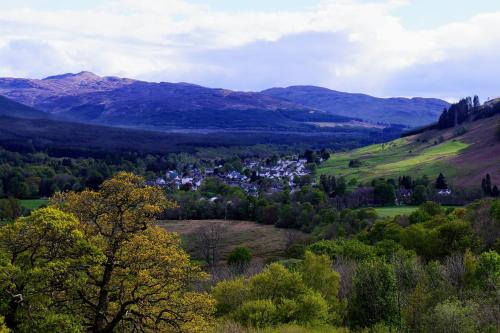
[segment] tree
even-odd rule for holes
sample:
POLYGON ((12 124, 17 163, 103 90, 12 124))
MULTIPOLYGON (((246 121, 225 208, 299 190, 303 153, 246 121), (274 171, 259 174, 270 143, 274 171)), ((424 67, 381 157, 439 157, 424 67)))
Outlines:
POLYGON ((390 325, 394 325, 398 323, 398 314, 396 292, 396 279, 394 270, 392 266, 380 260, 376 260, 365 261, 359 265, 354 278, 354 294, 349 303, 349 311, 350 325, 354 327, 369 327, 381 322, 390 325))
POLYGON ((185 332, 200 331, 208 326, 214 309, 213 301, 208 294, 191 291, 190 285, 206 276, 189 261, 189 256, 181 249, 179 237, 153 225, 157 216, 165 210, 175 207, 174 203, 166 200, 161 188, 146 186, 143 179, 130 173, 121 172, 101 185, 98 191, 86 190, 80 193, 71 192, 58 195, 51 202, 63 210, 76 216, 87 239, 98 247, 103 256, 99 264, 82 270, 87 282, 82 286, 75 286, 71 295, 75 300, 75 308, 83 318, 83 325, 89 332, 110 332, 119 328, 126 331, 144 331, 185 332))
POLYGON ((214 223, 209 223, 197 229, 195 233, 195 245, 199 255, 203 258, 209 267, 213 267, 217 265, 221 258, 221 249, 225 240, 226 228, 219 223, 213 222, 214 223))
POLYGON ((374 194, 375 202, 380 205, 386 206, 387 205, 393 205, 396 199, 395 194, 394 186, 384 181, 381 181, 376 183, 374 190, 374 194))
POLYGON ((85 274, 81 271, 95 266, 103 259, 102 255, 86 238, 80 227, 78 220, 73 216, 52 208, 45 208, 34 212, 30 216, 18 219, 15 223, 4 226, 0 230, 0 314, 5 316, 6 325, 13 330, 44 331, 42 327, 53 327, 55 330, 72 332, 81 331, 81 313, 73 311, 68 294, 72 292, 73 288, 82 288, 85 281, 85 274))
POLYGON ((412 204, 417 205, 419 205, 423 203, 427 200, 427 190, 425 186, 421 185, 417 185, 414 190, 411 198, 412 200, 412 204))
POLYGON ((440 333, 469 333, 477 332, 474 314, 477 308, 477 304, 472 303, 470 304, 464 304, 459 301, 449 300, 435 306, 429 313, 424 320, 424 326, 427 332, 440 333))
POLYGON ((499 197, 500 193, 499 189, 498 189, 497 185, 495 185, 492 190, 491 196, 494 197, 499 197))
POLYGON ((485 195, 490 196, 492 195, 492 186, 491 177, 488 173, 485 178, 483 178, 481 186, 485 195))
POLYGON ((235 268, 238 272, 242 272, 247 268, 250 263, 252 258, 252 254, 250 250, 248 248, 244 247, 238 247, 233 250, 229 255, 227 259, 227 264, 235 268))
POLYGON ((340 274, 332 270, 332 261, 327 255, 315 255, 311 252, 307 251, 301 266, 300 271, 305 285, 317 292, 328 302, 330 315, 330 321, 340 325, 341 317, 339 313, 340 307, 340 303, 338 298, 338 294, 340 285, 340 274))
POLYGON ((476 94, 473 98, 473 107, 476 108, 480 106, 481 106, 480 100, 478 96, 476 94))
POLYGON ((448 188, 448 186, 445 178, 443 174, 441 173, 440 173, 436 180, 436 181, 435 185, 436 189, 440 190, 444 190, 448 188))
POLYGON ((21 214, 23 209, 22 208, 20 204, 19 200, 16 199, 12 197, 7 198, 9 199, 0 199, 0 221, 3 220, 7 220, 12 221, 19 217, 21 214))

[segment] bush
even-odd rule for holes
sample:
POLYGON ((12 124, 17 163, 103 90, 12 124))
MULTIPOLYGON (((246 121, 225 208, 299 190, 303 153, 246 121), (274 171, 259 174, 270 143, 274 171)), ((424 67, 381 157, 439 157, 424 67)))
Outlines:
POLYGON ((235 314, 234 319, 248 326, 252 326, 260 328, 274 325, 277 321, 277 309, 275 305, 272 301, 268 299, 258 300, 248 301, 243 304, 238 310, 235 314))
POLYGON ((240 278, 239 279, 220 281, 213 289, 212 294, 215 300, 217 305, 216 307, 218 315, 225 315, 233 311, 239 307, 244 301, 248 299, 249 294, 248 285, 244 279, 240 278))
POLYGON ((328 321, 329 317, 329 308, 328 304, 324 298, 320 294, 316 292, 308 292, 300 297, 300 301, 298 303, 297 311, 294 318, 298 323, 305 324, 323 324, 328 321))
POLYGON ((244 247, 238 247, 233 250, 229 255, 227 259, 227 263, 231 266, 236 268, 239 271, 243 271, 247 268, 250 263, 252 258, 252 254, 250 250, 248 248, 244 247))

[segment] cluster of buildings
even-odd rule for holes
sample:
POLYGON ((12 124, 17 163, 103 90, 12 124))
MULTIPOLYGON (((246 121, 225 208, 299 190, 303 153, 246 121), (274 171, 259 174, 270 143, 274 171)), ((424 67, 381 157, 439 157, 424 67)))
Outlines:
POLYGON ((237 186, 241 188, 250 195, 257 195, 262 186, 265 186, 265 190, 269 192, 274 192, 282 190, 285 186, 289 186, 293 192, 299 185, 295 183, 296 179, 310 174, 311 172, 306 168, 307 160, 297 158, 281 159, 274 163, 270 164, 265 161, 249 160, 245 161, 241 172, 234 170, 225 170, 223 165, 212 168, 199 169, 195 167, 188 167, 182 174, 176 170, 167 170, 164 178, 159 178, 148 183, 154 185, 162 187, 168 187, 174 189, 189 189, 194 191, 198 189, 206 177, 214 177, 219 179, 229 186, 237 186))

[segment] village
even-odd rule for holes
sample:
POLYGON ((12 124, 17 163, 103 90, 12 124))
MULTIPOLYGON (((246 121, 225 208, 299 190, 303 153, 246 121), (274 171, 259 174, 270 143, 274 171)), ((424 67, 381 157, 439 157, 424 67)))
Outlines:
POLYGON ((287 157, 270 163, 269 160, 257 160, 249 159, 244 161, 241 170, 229 170, 222 165, 211 167, 200 168, 190 165, 181 172, 177 170, 167 170, 164 177, 160 177, 153 181, 150 181, 149 184, 173 190, 187 190, 196 191, 202 184, 205 178, 210 177, 219 179, 224 183, 230 186, 237 186, 244 190, 247 194, 257 196, 259 192, 263 190, 270 193, 281 191, 288 187, 292 193, 302 186, 305 178, 309 182, 314 182, 313 177, 305 177, 312 174, 307 162, 307 159, 303 159, 296 156, 287 157))

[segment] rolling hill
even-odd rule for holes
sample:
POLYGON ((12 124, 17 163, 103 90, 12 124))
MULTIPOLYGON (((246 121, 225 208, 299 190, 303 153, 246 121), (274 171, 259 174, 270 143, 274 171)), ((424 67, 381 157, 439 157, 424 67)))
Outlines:
POLYGON ((262 93, 273 97, 278 98, 333 114, 349 117, 359 118, 368 121, 385 123, 402 124, 413 127, 425 125, 436 121, 444 108, 450 105, 443 100, 428 98, 378 98, 363 94, 355 94, 336 91, 320 87, 310 86, 293 86, 286 88, 274 88, 262 91, 262 93))
POLYGON ((407 175, 414 177, 426 175, 434 180, 441 171, 452 185, 463 187, 479 187, 484 176, 488 173, 493 177, 496 182, 500 181, 500 141, 498 137, 498 130, 500 122, 500 113, 492 117, 463 123, 459 127, 442 130, 432 129, 416 134, 404 137, 387 143, 372 145, 348 152, 335 154, 317 170, 319 174, 342 176, 364 182, 380 177, 396 179, 400 176, 407 175), (351 160, 359 160, 359 167, 348 167, 351 160))
POLYGON ((0 94, 16 101, 68 120, 96 124, 167 131, 175 130, 184 131, 204 129, 286 131, 327 131, 339 124, 347 124, 351 127, 366 127, 360 120, 413 126, 426 124, 435 121, 447 102, 433 99, 381 99, 365 95, 340 93, 317 87, 305 87, 277 88, 259 92, 241 92, 224 89, 214 89, 186 83, 155 83, 115 77, 101 77, 89 72, 74 73, 48 77, 41 80, 34 79, 0 78, 0 94))

